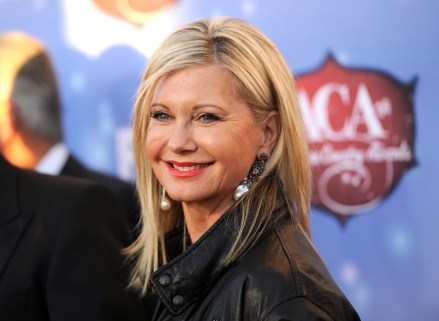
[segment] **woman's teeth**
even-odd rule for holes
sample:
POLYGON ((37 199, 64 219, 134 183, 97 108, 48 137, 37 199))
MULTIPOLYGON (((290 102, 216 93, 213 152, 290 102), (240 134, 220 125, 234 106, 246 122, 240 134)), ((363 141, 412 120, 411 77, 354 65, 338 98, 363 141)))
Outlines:
POLYGON ((188 171, 194 170, 206 167, 209 165, 207 164, 202 164, 191 166, 178 166, 174 164, 173 163, 173 167, 178 170, 183 172, 188 171))

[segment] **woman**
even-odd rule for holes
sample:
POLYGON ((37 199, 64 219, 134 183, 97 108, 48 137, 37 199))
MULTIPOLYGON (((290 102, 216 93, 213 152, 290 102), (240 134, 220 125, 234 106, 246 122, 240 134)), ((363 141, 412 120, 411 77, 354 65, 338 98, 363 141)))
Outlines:
POLYGON ((130 284, 146 294, 151 288, 158 301, 152 320, 360 320, 348 301, 335 284, 308 238, 309 230, 310 169, 308 162, 307 145, 292 76, 287 65, 273 44, 259 31, 249 24, 235 18, 217 18, 212 20, 201 20, 190 24, 168 37, 151 59, 140 86, 134 112, 134 149, 136 161, 137 181, 142 211, 142 228, 139 238, 128 250, 136 262, 130 284))

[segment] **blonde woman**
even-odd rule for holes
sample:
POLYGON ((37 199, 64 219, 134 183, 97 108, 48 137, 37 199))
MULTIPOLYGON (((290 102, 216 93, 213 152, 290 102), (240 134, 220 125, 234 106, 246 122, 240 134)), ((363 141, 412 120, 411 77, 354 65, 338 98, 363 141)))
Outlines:
POLYGON ((127 252, 136 260, 130 284, 145 295, 150 292, 158 301, 152 320, 359 320, 358 315, 334 282, 309 239, 310 170, 308 162, 307 145, 292 76, 283 58, 270 40, 253 26, 239 19, 223 17, 210 20, 201 20, 188 25, 169 36, 151 59, 141 82, 134 111, 134 147, 139 195, 142 209, 141 234, 127 252))

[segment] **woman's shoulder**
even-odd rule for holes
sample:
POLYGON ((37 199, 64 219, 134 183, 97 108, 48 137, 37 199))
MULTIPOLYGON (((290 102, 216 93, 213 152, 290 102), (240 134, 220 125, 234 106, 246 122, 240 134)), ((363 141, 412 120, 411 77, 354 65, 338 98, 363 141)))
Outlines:
POLYGON ((291 305, 295 302, 300 305, 300 302, 306 302, 308 306, 313 306, 319 311, 323 311, 330 316, 338 316, 342 320, 341 315, 345 315, 347 311, 354 311, 348 300, 335 283, 322 260, 309 239, 297 226, 289 220, 276 227, 269 233, 249 252, 243 258, 236 266, 236 273, 242 277, 246 285, 247 293, 261 293, 261 304, 265 305, 266 314, 277 309, 287 302, 291 305))

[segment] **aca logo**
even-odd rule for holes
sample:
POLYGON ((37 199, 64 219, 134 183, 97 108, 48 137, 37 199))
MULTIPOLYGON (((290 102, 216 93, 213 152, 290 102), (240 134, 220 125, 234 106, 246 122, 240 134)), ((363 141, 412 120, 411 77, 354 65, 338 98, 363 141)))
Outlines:
POLYGON ((346 68, 341 65, 330 55, 318 70, 297 76, 298 95, 308 136, 314 187, 312 201, 313 205, 334 214, 342 221, 353 215, 369 210, 383 200, 397 185, 405 171, 415 164, 414 148, 414 118, 412 101, 415 85, 415 79, 409 84, 403 84, 390 75, 376 70, 346 68))

